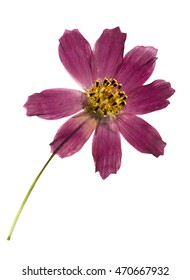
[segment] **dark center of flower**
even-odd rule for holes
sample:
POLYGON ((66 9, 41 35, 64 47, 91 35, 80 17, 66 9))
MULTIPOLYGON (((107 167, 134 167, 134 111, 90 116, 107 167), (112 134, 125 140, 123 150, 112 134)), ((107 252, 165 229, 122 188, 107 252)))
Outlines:
POLYGON ((120 90, 122 86, 122 84, 118 84, 117 80, 115 79, 111 79, 105 78, 102 84, 99 80, 96 80, 95 84, 91 90, 84 92, 88 97, 88 102, 84 109, 84 110, 94 114, 98 117, 105 117, 109 116, 113 117, 119 114, 122 108, 122 107, 126 105, 126 99, 128 98, 125 92, 120 90))

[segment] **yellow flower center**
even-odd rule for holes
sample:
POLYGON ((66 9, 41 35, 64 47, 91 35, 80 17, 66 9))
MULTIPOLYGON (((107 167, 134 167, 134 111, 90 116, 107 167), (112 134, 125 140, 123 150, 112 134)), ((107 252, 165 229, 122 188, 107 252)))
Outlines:
POLYGON ((115 79, 111 79, 105 78, 102 84, 98 81, 100 80, 96 80, 95 84, 91 90, 83 92, 86 94, 88 98, 88 102, 84 109, 84 110, 93 114, 97 117, 101 118, 102 117, 108 117, 106 116, 114 117, 118 115, 121 111, 122 107, 126 105, 126 99, 128 98, 125 92, 120 90, 122 86, 122 84, 118 84, 117 80, 115 79))

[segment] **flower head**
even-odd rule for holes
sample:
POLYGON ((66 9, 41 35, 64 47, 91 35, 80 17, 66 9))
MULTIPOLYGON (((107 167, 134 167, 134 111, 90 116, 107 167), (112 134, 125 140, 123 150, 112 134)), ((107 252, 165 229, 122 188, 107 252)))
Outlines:
POLYGON ((121 32, 118 26, 117 28, 104 30, 101 36, 96 42, 93 50, 88 42, 77 29, 70 31, 66 30, 60 39, 59 50, 59 54, 61 61, 66 69, 75 80, 81 86, 82 90, 67 89, 48 89, 38 93, 29 96, 25 106, 28 116, 36 116, 50 120, 61 118, 75 114, 59 128, 52 143, 50 144, 52 153, 57 154, 62 158, 72 155, 81 149, 93 132, 92 152, 96 168, 103 179, 116 172, 120 168, 122 156, 120 134, 134 147, 139 151, 143 153, 150 153, 157 157, 164 154, 164 148, 166 144, 162 139, 157 130, 137 115, 148 113, 165 108, 169 103, 168 99, 174 92, 169 83, 163 80, 157 80, 149 84, 144 85, 153 72, 155 66, 157 50, 152 47, 137 46, 123 56, 126 34, 121 32))

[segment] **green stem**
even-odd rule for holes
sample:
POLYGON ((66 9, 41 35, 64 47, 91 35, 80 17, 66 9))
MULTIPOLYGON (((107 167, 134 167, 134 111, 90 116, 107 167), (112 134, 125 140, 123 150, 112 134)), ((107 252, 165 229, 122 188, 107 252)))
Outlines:
POLYGON ((11 227, 9 234, 7 238, 7 240, 10 240, 15 227, 22 211, 31 193, 40 177, 47 166, 53 157, 54 157, 55 153, 53 153, 49 158, 39 173, 34 180, 25 197, 16 215, 11 227))
POLYGON ((79 126, 78 126, 72 131, 70 135, 68 135, 54 151, 53 153, 49 158, 39 173, 34 180, 25 197, 16 215, 10 230, 9 234, 7 238, 7 240, 10 240, 15 227, 22 211, 32 191, 39 179, 45 169, 51 160, 54 156, 62 147, 76 132, 80 130, 80 128, 89 120, 87 119, 86 119, 82 122, 81 122, 79 126))

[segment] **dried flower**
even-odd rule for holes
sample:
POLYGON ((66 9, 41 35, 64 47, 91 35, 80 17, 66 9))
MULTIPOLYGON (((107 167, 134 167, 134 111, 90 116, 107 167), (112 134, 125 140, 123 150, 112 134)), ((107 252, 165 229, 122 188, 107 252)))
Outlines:
MULTIPOLYGON (((149 84, 144 85, 153 72, 155 66, 157 50, 153 47, 136 46, 123 57, 124 45, 126 38, 126 34, 121 32, 119 27, 105 30, 96 42, 93 51, 88 42, 77 29, 70 31, 66 30, 60 39, 59 50, 59 54, 61 61, 66 69, 81 87, 82 91, 78 90, 61 88, 49 89, 43 91, 29 96, 25 106, 28 116, 37 116, 44 119, 53 120, 76 114, 67 121, 61 126, 56 134, 51 146, 52 155, 36 178, 30 190, 31 191, 47 165, 56 153, 62 158, 72 155, 80 150, 94 131, 92 147, 92 152, 96 168, 103 179, 107 178, 111 173, 116 173, 120 167, 122 153, 121 146, 120 133, 134 147, 139 151, 143 153, 150 153, 157 157, 164 154, 164 148, 166 144, 162 139, 157 130, 137 115, 144 114, 165 108, 169 103, 168 99, 174 92, 169 83, 163 80, 157 80, 149 84)), ((28 197, 23 202, 22 209, 28 197)))

